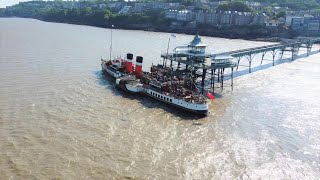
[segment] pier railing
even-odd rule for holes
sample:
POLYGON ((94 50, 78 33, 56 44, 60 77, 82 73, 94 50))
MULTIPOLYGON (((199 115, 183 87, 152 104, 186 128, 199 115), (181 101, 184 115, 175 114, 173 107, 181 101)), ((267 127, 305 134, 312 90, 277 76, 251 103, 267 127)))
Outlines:
POLYGON ((284 52, 287 51, 291 52, 291 58, 293 61, 295 57, 298 53, 301 47, 302 48, 306 48, 307 50, 307 55, 309 55, 314 44, 319 44, 320 42, 320 37, 318 38, 312 38, 296 40, 277 44, 258 47, 243 49, 238 50, 234 51, 230 51, 222 53, 220 54, 226 54, 231 56, 237 59, 237 69, 242 58, 246 58, 247 59, 249 63, 248 68, 249 66, 249 73, 251 73, 251 66, 253 58, 258 54, 262 55, 261 61, 261 65, 267 52, 271 52, 272 56, 273 65, 275 65, 275 58, 278 52, 279 53, 281 54, 280 59, 282 59, 284 52))

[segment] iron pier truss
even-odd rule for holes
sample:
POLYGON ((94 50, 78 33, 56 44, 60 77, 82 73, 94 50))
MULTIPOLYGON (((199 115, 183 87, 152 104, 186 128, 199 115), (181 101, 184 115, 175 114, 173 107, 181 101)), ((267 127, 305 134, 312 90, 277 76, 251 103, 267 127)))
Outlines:
POLYGON ((168 67, 177 72, 186 72, 190 73, 197 83, 203 94, 206 90, 209 91, 214 92, 215 87, 219 87, 223 91, 224 81, 227 75, 231 80, 230 85, 233 90, 233 82, 234 70, 238 70, 241 60, 245 59, 248 64, 249 73, 252 73, 252 62, 257 55, 261 55, 261 60, 259 57, 260 64, 267 60, 272 61, 272 65, 274 66, 277 55, 280 55, 280 60, 282 60, 284 52, 290 52, 291 56, 291 60, 294 60, 301 48, 305 48, 308 56, 310 55, 312 48, 315 44, 320 44, 320 38, 310 38, 291 41, 259 47, 238 50, 215 54, 206 53, 206 45, 197 34, 190 43, 184 46, 179 46, 174 49, 172 53, 165 53, 161 54, 163 61, 163 66, 168 67), (272 60, 265 59, 266 53, 270 53, 272 60), (224 71, 229 68, 230 74, 226 75, 224 71))

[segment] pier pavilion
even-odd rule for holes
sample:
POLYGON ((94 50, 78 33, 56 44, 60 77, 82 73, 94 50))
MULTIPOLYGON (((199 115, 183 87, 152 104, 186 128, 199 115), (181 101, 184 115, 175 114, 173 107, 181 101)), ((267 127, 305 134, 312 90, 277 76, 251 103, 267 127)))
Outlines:
POLYGON ((206 49, 207 45, 203 43, 200 36, 196 35, 192 41, 188 44, 184 46, 179 46, 174 49, 173 53, 165 53, 160 56, 163 58, 163 66, 165 67, 170 66, 173 70, 177 71, 182 70, 190 72, 193 78, 199 83, 198 79, 201 78, 199 86, 201 87, 201 92, 204 93, 205 89, 213 92, 214 90, 215 82, 220 83, 220 87, 223 87, 224 72, 226 68, 231 68, 231 87, 233 87, 233 71, 237 64, 231 59, 235 58, 227 54, 214 54, 206 53, 206 49), (205 86, 205 82, 209 79, 210 81, 210 87, 205 86))

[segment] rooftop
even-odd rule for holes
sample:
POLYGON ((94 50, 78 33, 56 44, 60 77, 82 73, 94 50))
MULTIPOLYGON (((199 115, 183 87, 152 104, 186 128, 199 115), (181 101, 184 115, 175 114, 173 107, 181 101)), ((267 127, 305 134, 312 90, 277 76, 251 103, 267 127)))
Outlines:
POLYGON ((206 47, 206 44, 203 43, 199 35, 196 35, 193 40, 194 41, 191 41, 188 45, 188 46, 197 47, 206 47))

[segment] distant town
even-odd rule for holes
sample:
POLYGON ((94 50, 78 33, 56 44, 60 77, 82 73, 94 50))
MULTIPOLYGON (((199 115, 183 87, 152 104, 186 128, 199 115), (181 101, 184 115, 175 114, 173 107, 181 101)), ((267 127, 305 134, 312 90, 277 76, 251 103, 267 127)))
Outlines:
POLYGON ((252 39, 255 38, 270 38, 274 37, 285 38, 293 38, 299 36, 320 36, 320 4, 312 1, 294 1, 290 4, 272 3, 276 0, 259 2, 251 1, 211 1, 201 0, 197 1, 189 0, 167 2, 169 1, 106 1, 102 0, 92 1, 57 1, 35 1, 23 2, 0 10, 0 17, 20 17, 33 18, 47 21, 89 25, 101 27, 111 27, 113 24, 116 28, 129 29, 137 29, 151 31, 174 32, 192 34, 198 33, 202 35, 220 37, 252 39))

